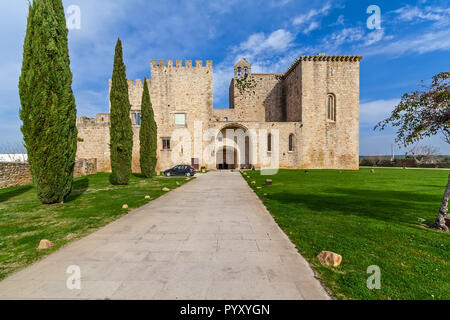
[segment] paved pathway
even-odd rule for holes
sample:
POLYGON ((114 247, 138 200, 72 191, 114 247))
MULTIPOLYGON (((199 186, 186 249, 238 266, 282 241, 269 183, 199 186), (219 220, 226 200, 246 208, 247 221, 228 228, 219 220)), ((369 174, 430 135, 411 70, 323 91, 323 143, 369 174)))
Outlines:
POLYGON ((311 299, 330 299, 308 265, 285 235, 278 227, 259 199, 249 187, 239 173, 223 172, 210 172, 138 209, 92 234, 67 246, 44 259, 0 282, 0 299, 311 299), (68 275, 66 271, 69 265, 78 265, 81 270, 81 290, 69 290, 66 286, 68 275))

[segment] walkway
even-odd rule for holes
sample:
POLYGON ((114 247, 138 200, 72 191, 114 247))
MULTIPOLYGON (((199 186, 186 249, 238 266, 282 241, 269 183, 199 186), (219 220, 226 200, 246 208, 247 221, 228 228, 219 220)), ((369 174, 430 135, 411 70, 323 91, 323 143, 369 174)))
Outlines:
POLYGON ((210 172, 199 176, 193 181, 157 199, 86 237, 72 243, 42 260, 0 282, 0 299, 329 299, 307 263, 276 224, 261 202, 238 172, 210 172), (65 284, 70 275, 65 272, 70 265, 80 266, 81 275, 81 290, 69 290, 65 284))

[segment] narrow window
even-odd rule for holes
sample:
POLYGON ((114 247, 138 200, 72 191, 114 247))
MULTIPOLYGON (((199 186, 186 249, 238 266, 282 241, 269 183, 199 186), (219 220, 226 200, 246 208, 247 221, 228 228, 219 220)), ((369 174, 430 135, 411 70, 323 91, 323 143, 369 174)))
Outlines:
POLYGON ((228 118, 226 117, 225 116, 223 121, 226 122, 228 121, 228 118))
POLYGON ((246 66, 244 69, 244 77, 247 77, 248 75, 248 69, 246 66))
POLYGON ((238 67, 237 70, 237 78, 241 78, 241 67, 238 67))
POLYGON ((272 150, 272 135, 270 134, 268 134, 267 139, 268 139, 267 144, 267 151, 271 152, 272 150))
POLYGON ((293 151, 293 142, 294 136, 295 135, 291 134, 289 136, 289 151, 293 151))
POLYGON ((170 139, 164 138, 166 139, 162 139, 162 142, 163 150, 170 150, 170 139))
POLYGON ((328 94, 327 105, 327 119, 332 121, 336 121, 336 100, 334 95, 332 94, 328 94))
POLYGON ((184 126, 186 125, 186 114, 184 113, 176 113, 175 116, 175 125, 184 126))
POLYGON ((141 113, 137 112, 136 112, 134 113, 133 114, 133 124, 136 125, 141 125, 141 113))

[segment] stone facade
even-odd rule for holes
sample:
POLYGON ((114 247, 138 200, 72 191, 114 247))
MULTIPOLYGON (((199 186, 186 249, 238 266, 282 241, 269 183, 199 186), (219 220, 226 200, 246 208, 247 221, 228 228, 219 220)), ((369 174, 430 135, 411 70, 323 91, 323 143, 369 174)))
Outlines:
MULTIPOLYGON (((223 156, 229 153, 234 154, 234 167, 249 167, 264 168, 262 157, 277 158, 279 168, 310 168, 359 169, 359 64, 361 56, 328 56, 321 54, 315 56, 303 56, 296 60, 285 73, 251 73, 251 63, 242 58, 234 67, 234 78, 230 81, 230 109, 213 109, 213 71, 212 62, 195 61, 194 65, 188 59, 183 65, 182 61, 151 61, 151 79, 147 81, 158 129, 157 170, 163 170, 182 162, 209 169, 218 169, 223 156), (222 146, 219 142, 226 138, 226 129, 239 129, 245 136, 243 146, 222 146), (257 156, 249 155, 250 151, 256 151, 257 156), (272 151, 268 144, 274 144, 272 151)), ((77 119, 79 137, 77 158, 97 158, 98 171, 110 171, 109 148, 109 114, 98 114, 95 119, 83 117, 77 119)), ((141 80, 129 80, 129 92, 134 138, 132 170, 140 172, 139 154, 140 104, 144 85, 141 80)))
MULTIPOLYGON (((32 183, 32 177, 29 164, 26 162, 0 162, 0 189, 5 188, 17 186, 27 185, 32 183)), ((74 172, 74 177, 79 177, 93 174, 97 173, 97 159, 93 158, 94 159, 78 159, 75 161, 74 172)))

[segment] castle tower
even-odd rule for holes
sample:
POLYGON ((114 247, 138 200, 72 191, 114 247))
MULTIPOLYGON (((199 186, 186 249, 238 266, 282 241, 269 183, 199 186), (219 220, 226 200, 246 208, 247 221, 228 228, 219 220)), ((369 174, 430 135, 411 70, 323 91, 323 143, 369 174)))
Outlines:
POLYGON ((251 73, 251 65, 245 58, 241 58, 236 64, 234 67, 234 75, 235 79, 244 78, 250 75, 251 73))

